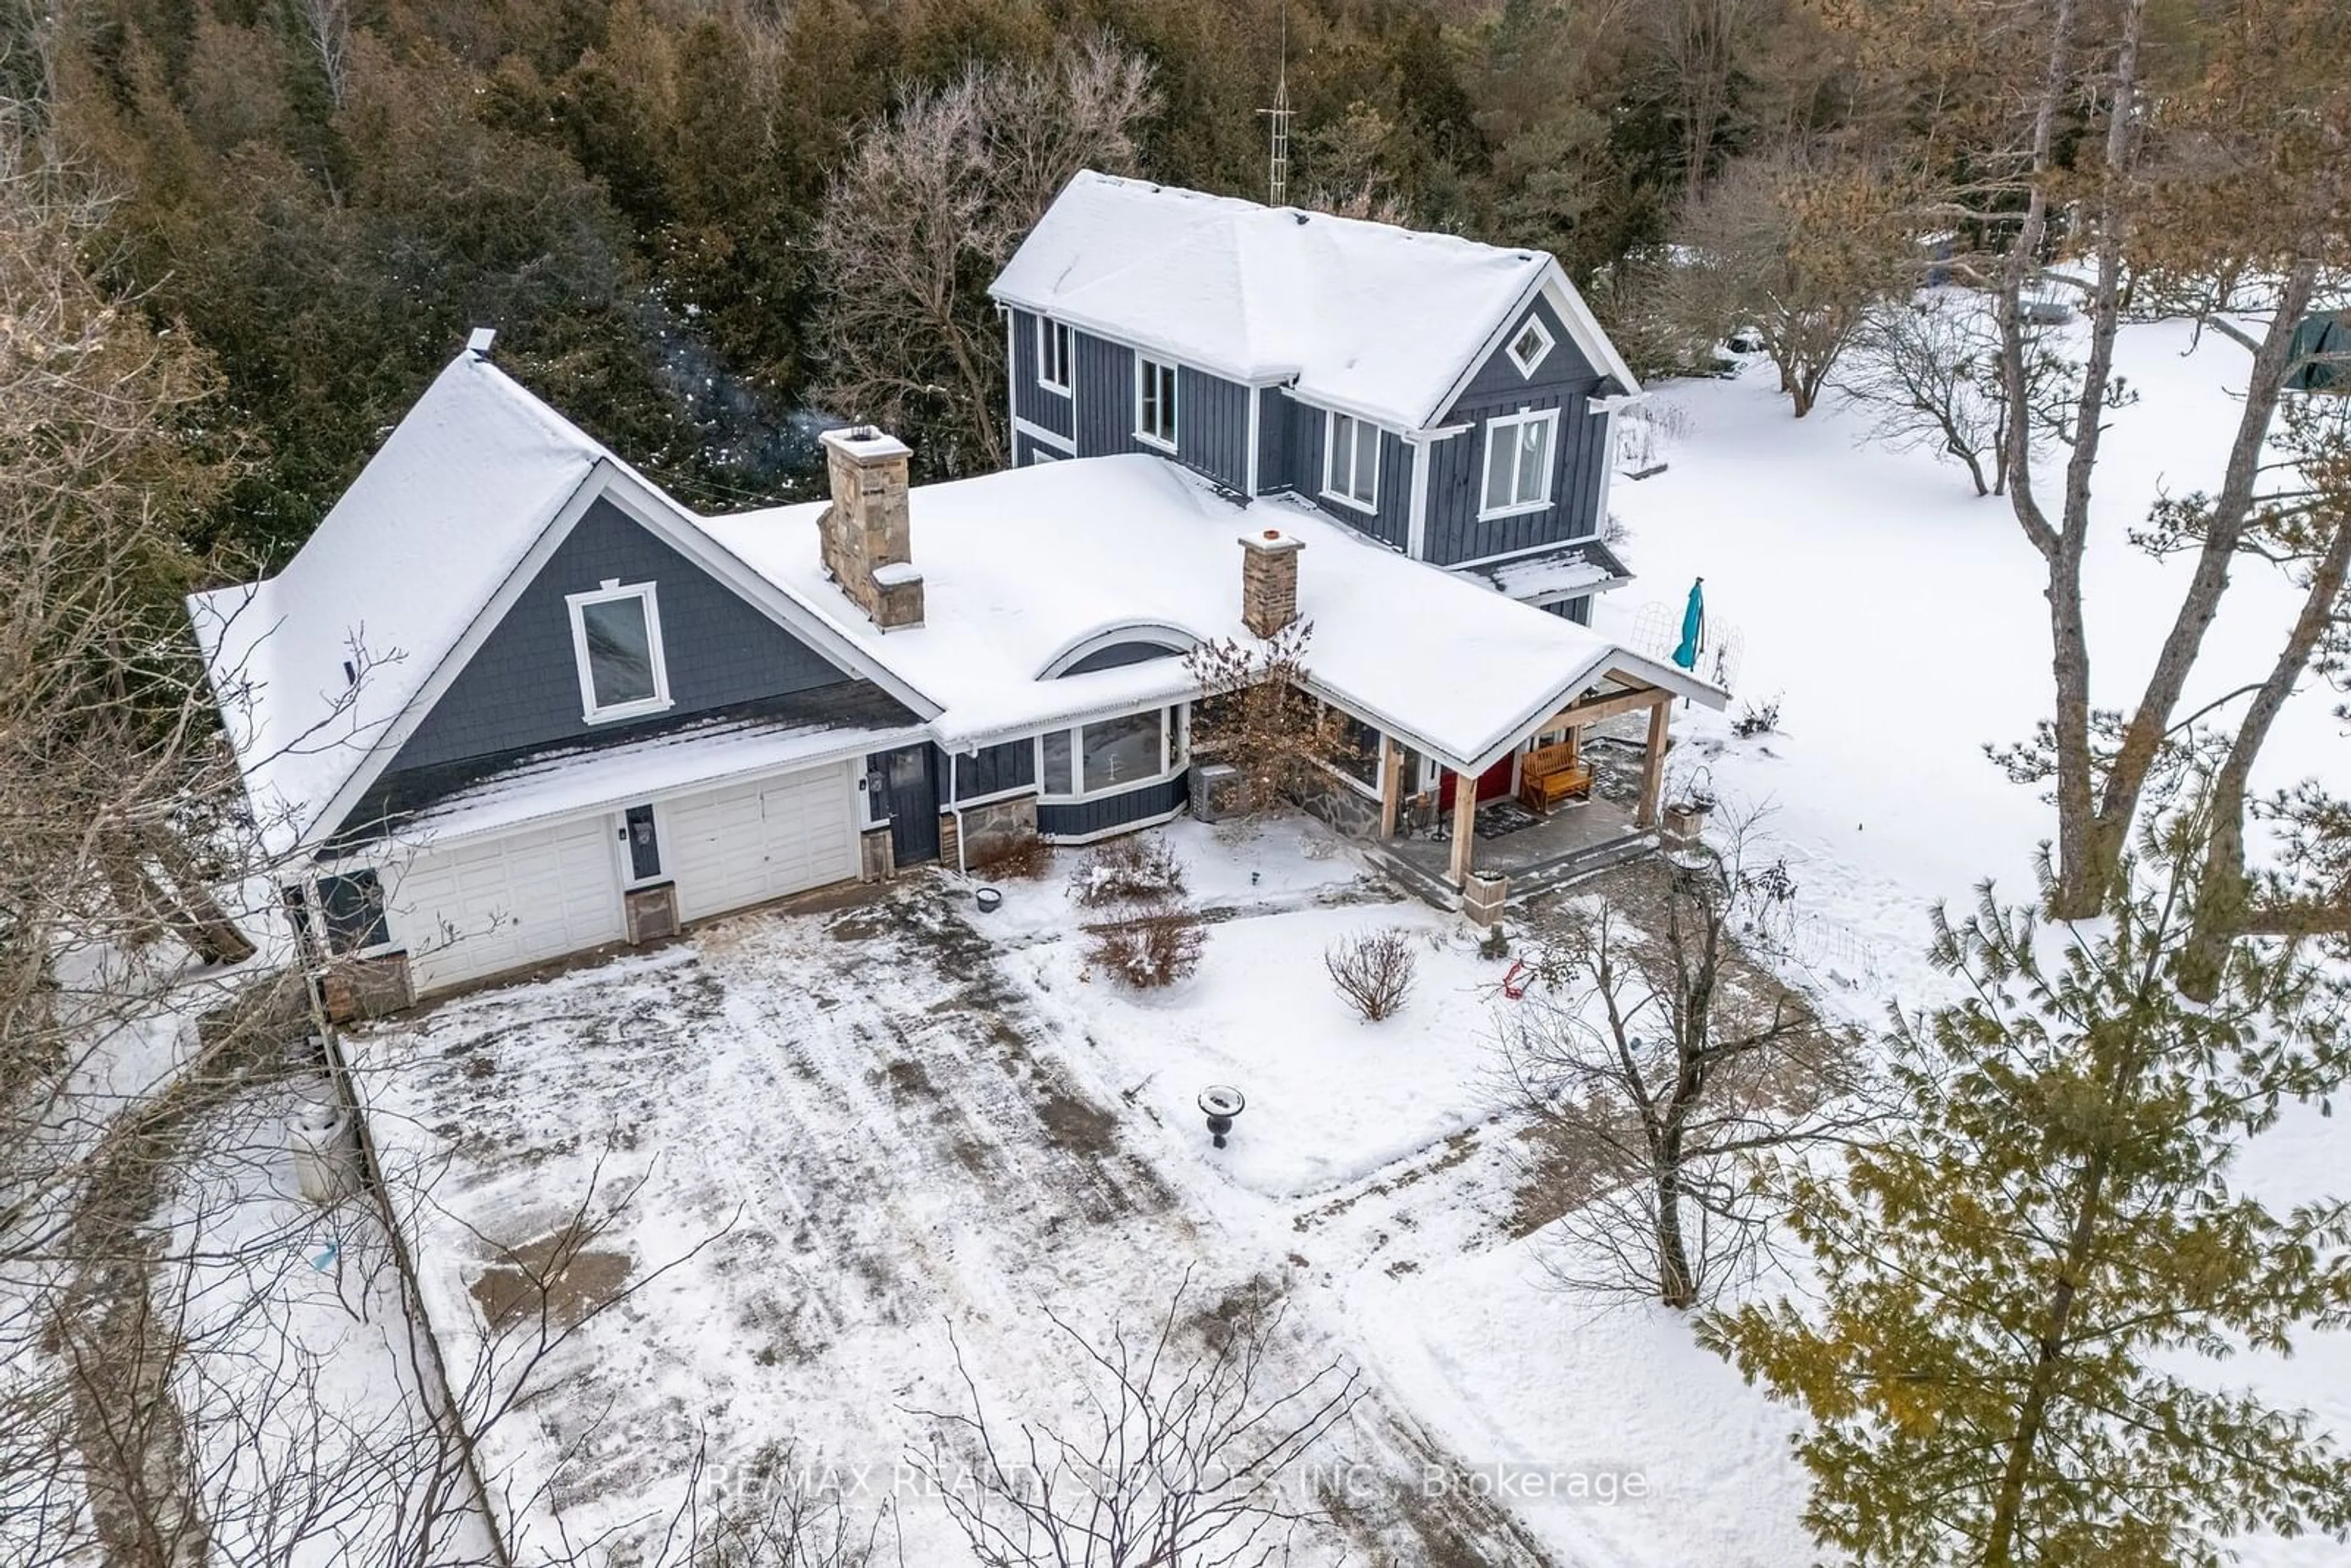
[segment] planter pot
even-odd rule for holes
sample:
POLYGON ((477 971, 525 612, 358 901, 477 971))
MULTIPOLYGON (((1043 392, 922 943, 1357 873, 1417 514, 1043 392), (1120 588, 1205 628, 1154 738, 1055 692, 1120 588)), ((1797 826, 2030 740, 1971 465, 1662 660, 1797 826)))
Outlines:
POLYGON ((999 890, 991 886, 982 886, 975 892, 975 902, 977 909, 983 914, 994 913, 1002 904, 1002 895, 999 890))
POLYGON ((1679 802, 1663 808, 1659 835, 1667 844, 1677 847, 1694 846, 1701 839, 1710 814, 1711 805, 1694 802, 1679 802))

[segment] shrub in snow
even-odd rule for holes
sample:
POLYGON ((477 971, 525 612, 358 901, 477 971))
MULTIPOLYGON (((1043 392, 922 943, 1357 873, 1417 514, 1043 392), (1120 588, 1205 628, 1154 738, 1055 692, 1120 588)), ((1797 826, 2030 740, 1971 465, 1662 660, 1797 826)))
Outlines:
POLYGON ((1071 897, 1084 908, 1100 909, 1136 904, 1156 904, 1179 899, 1186 890, 1185 865, 1163 840, 1135 836, 1111 840, 1091 850, 1071 878, 1071 897))
POLYGON ((1416 977, 1416 962, 1408 933, 1402 927, 1392 926, 1344 936, 1326 949, 1325 965, 1336 989, 1365 1020, 1376 1022, 1394 1015, 1406 999, 1416 977))
POLYGON ((1033 831, 1014 837, 1008 844, 988 858, 977 862, 977 867, 998 881, 1026 881, 1039 879, 1050 868, 1052 849, 1033 831))
POLYGON ((1750 738, 1765 734, 1776 732, 1780 716, 1780 699, 1776 697, 1761 705, 1744 704, 1739 716, 1732 721, 1731 727, 1735 736, 1743 738, 1750 738))
POLYGON ((1200 915, 1171 898, 1155 906, 1139 906, 1121 919, 1089 927, 1089 963, 1109 972, 1138 989, 1166 987, 1190 976, 1197 967, 1205 943, 1205 923, 1200 915))

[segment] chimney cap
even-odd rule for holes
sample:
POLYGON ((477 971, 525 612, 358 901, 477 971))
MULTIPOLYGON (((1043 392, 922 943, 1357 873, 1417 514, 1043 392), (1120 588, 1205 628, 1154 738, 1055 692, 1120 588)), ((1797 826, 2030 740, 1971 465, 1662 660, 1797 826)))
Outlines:
POLYGON ((870 423, 859 423, 824 431, 819 438, 828 448, 841 453, 851 460, 862 464, 910 456, 911 449, 903 442, 870 423))
POLYGON ((1283 554, 1302 550, 1305 542, 1275 528, 1266 528, 1260 532, 1240 536, 1239 541, 1247 549, 1270 554, 1283 554))

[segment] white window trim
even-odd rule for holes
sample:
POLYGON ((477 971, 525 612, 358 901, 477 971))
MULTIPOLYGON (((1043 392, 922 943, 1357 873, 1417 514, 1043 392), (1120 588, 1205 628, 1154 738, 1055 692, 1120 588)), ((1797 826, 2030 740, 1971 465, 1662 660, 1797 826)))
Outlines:
POLYGON ((1035 736, 1037 795, 1041 803, 1074 805, 1121 795, 1164 783, 1179 773, 1189 761, 1179 731, 1186 727, 1188 710, 1178 704, 1157 704, 1152 707, 1101 716, 1084 721, 1049 728, 1035 736), (1161 758, 1159 772, 1092 790, 1083 789, 1082 730, 1087 723, 1102 724, 1155 710, 1161 714, 1161 758), (1042 755, 1042 740, 1050 733, 1065 733, 1070 739, 1071 779, 1075 793, 1051 794, 1046 784, 1042 755), (1170 707, 1179 710, 1172 722, 1168 716, 1170 707))
POLYGON ((1531 378, 1556 345, 1556 340, 1537 315, 1531 314, 1524 324, 1511 337, 1505 352, 1523 379, 1531 378), (1530 330, 1536 334, 1540 346, 1530 355, 1521 359, 1517 344, 1530 330))
POLYGON ((1554 473, 1559 462, 1558 432, 1559 410, 1555 409, 1524 410, 1513 414, 1495 416, 1487 422, 1485 444, 1479 470, 1480 506, 1478 517, 1480 522, 1530 514, 1552 507, 1554 473), (1550 426, 1549 448, 1542 476, 1542 486, 1540 497, 1497 507, 1488 505, 1487 487, 1491 471, 1492 445, 1505 428, 1513 432, 1525 425, 1541 423, 1550 426))
POLYGON ((567 598, 585 723, 601 724, 662 712, 674 706, 668 685, 655 583, 650 582, 623 586, 610 579, 598 590, 570 594, 567 598), (631 598, 643 601, 655 693, 651 697, 606 707, 598 707, 582 612, 588 606, 631 598))
POLYGON ((1071 395, 1071 381, 1054 381, 1048 373, 1052 357, 1048 348, 1056 337, 1066 333, 1070 339, 1070 353, 1067 357, 1073 363, 1064 366, 1065 373, 1073 377, 1074 329, 1040 314, 1037 319, 1037 383, 1041 389, 1066 396, 1071 395))
POLYGON ((1378 427, 1357 416, 1326 409, 1324 441, 1324 471, 1322 493, 1324 497, 1366 514, 1377 515, 1379 468, 1383 454, 1378 427), (1333 471, 1338 449, 1336 424, 1343 417, 1351 423, 1351 477, 1354 432, 1368 428, 1374 432, 1374 439, 1368 499, 1363 499, 1333 487, 1333 471))
POLYGON ((1180 442, 1180 399, 1176 390, 1180 383, 1180 369, 1174 361, 1154 359, 1137 352, 1134 358, 1134 435, 1137 440, 1155 449, 1173 455, 1177 452, 1180 442), (1144 387, 1147 368, 1168 371, 1168 436, 1165 438, 1144 428, 1144 387))

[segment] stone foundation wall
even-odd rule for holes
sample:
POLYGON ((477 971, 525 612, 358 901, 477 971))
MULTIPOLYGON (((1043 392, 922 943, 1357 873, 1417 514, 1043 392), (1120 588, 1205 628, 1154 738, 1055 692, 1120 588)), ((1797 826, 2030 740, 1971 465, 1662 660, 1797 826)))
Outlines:
POLYGON ((1033 794, 963 809, 962 819, 963 863, 977 869, 1038 833, 1037 800, 1033 794))
POLYGON ((1381 823, 1381 802, 1352 789, 1336 779, 1319 776, 1313 784, 1301 792, 1301 805, 1312 815, 1349 837, 1370 839, 1377 836, 1381 823))

